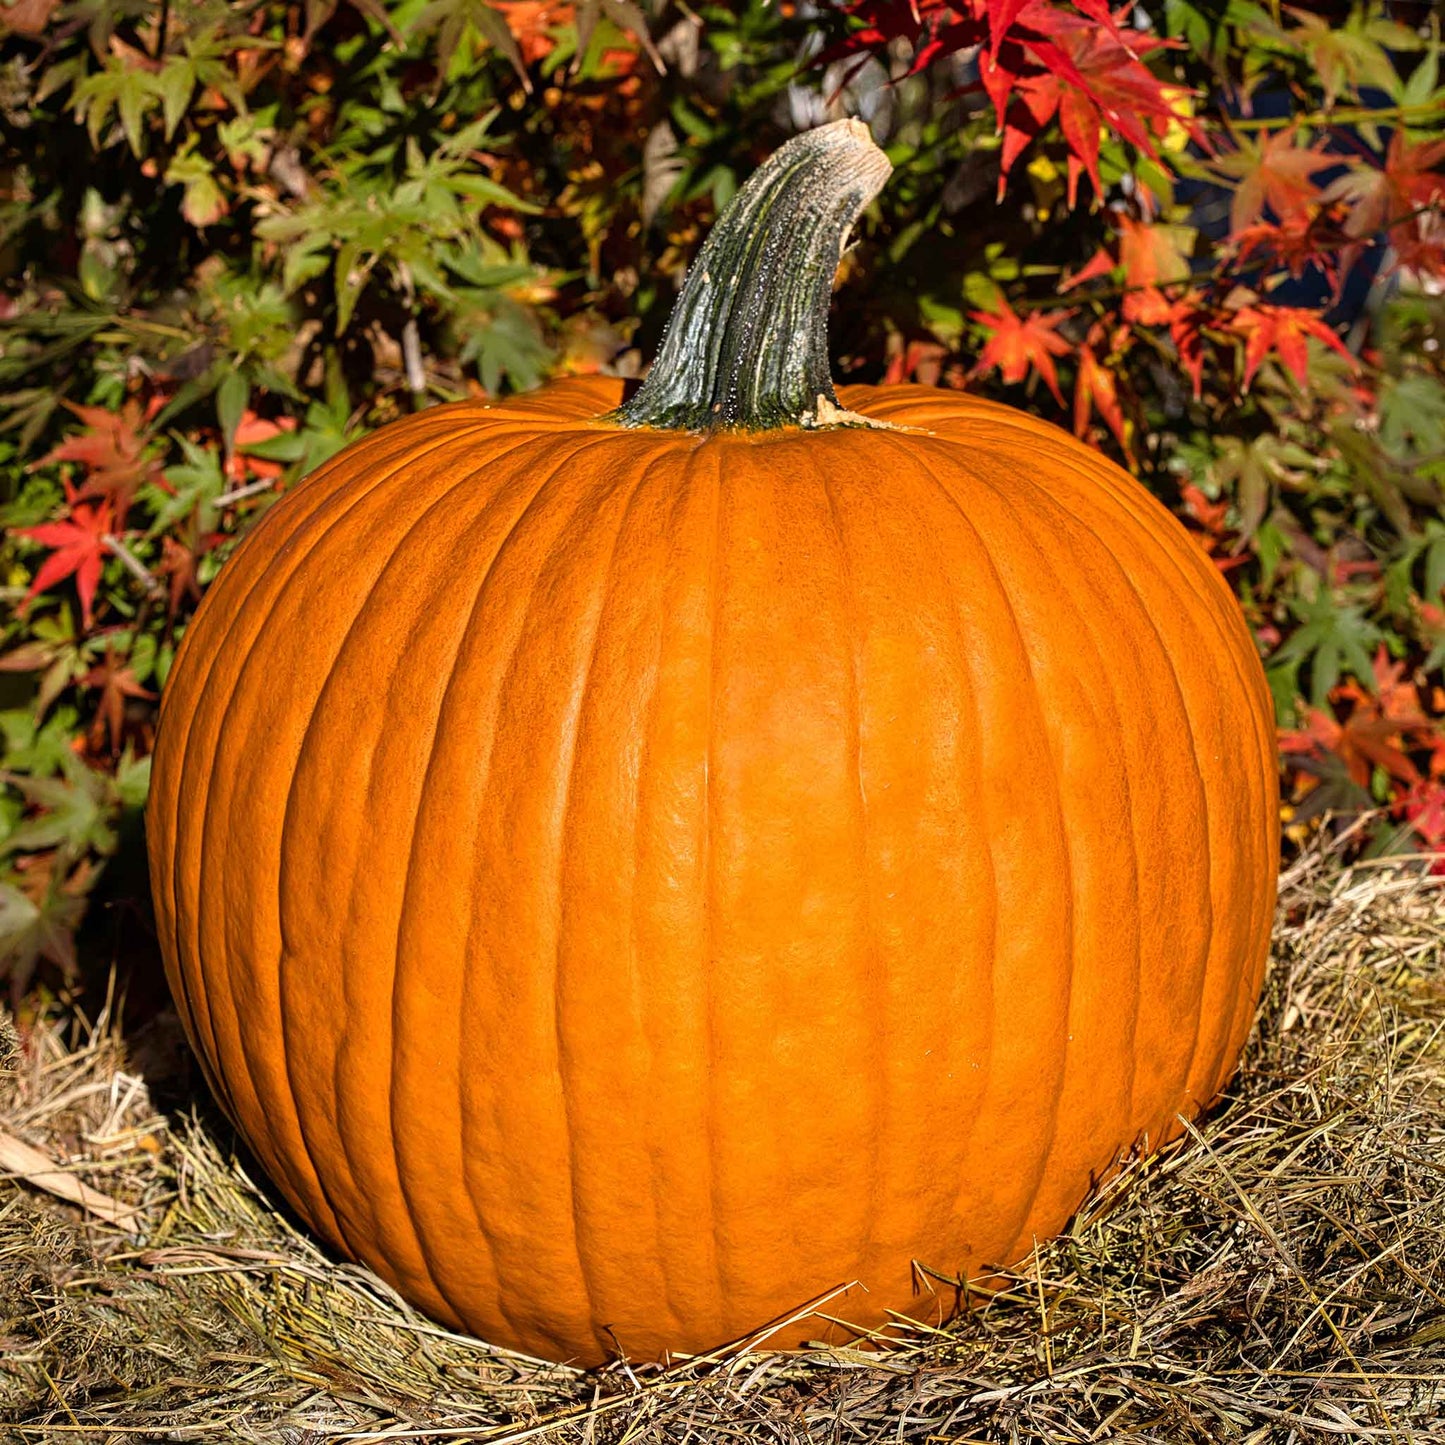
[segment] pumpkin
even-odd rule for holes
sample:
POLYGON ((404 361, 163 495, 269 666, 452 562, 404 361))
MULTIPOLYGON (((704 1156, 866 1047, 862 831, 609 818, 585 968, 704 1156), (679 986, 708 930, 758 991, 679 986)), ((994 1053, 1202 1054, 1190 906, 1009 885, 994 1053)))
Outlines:
POLYGON ((1236 1064, 1261 985, 1275 889, 1277 796, 1270 701, 1251 637, 1220 575, 1163 506, 1113 464, 1049 423, 965 394, 914 386, 833 388, 827 376, 826 311, 841 242, 889 169, 859 123, 843 121, 792 140, 760 169, 707 240, 645 386, 627 401, 616 379, 573 379, 518 398, 427 409, 357 442, 274 506, 224 569, 186 635, 165 694, 147 824, 159 930, 171 987, 211 1086, 266 1171, 308 1224, 441 1322, 534 1355, 586 1363, 709 1350, 775 1322, 771 1344, 846 1337, 843 1325, 796 1312, 825 1296, 824 1314, 864 1331, 898 1313, 936 1320, 957 1306, 959 1289, 1064 1226, 1091 1186, 1131 1149, 1158 1146, 1216 1095, 1236 1064))

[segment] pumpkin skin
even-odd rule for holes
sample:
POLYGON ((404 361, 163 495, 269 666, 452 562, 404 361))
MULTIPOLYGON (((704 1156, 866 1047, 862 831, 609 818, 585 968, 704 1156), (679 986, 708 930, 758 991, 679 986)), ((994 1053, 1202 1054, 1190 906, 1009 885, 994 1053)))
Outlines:
MULTIPOLYGON (((1175 519, 1128 475, 1054 426, 970 396, 920 387, 844 388, 843 405, 891 427, 691 434, 629 430, 605 420, 621 384, 589 378, 499 404, 431 409, 356 443, 274 507, 219 576, 187 633, 164 698, 147 823, 160 937, 172 990, 214 1090, 273 1180, 311 1227, 441 1321, 532 1354, 587 1363, 716 1348, 842 1283, 861 1282, 827 1312, 868 1328, 894 1311, 937 1320, 957 1301, 913 1266, 974 1278, 1058 1230, 1123 1150, 1168 1139, 1222 1088, 1248 1032, 1267 954, 1278 858, 1273 716, 1257 653, 1227 586, 1175 519)), ((776 1345, 829 1334, 814 1318, 771 1336, 776 1345)))

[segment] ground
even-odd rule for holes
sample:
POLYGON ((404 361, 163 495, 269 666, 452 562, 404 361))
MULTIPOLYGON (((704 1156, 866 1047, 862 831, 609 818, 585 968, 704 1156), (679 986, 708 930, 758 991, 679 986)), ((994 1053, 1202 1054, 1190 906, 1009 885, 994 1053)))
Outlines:
POLYGON ((493 1441, 1048 1442, 1438 1442, 1445 1413, 1445 879, 1401 860, 1345 868, 1317 849, 1285 871, 1267 993, 1241 1071, 1222 1101, 1163 1156, 1132 1163, 1086 1203, 1066 1236, 1044 1245, 948 1331, 898 1333, 871 1350, 729 1355, 584 1373, 500 1352, 429 1324, 366 1271, 331 1258, 285 1215, 206 1098, 170 1011, 123 1009, 113 993, 96 1020, 58 1003, 0 1042, 0 1175, 0 1293, 0 1436, 20 1441, 493 1441))

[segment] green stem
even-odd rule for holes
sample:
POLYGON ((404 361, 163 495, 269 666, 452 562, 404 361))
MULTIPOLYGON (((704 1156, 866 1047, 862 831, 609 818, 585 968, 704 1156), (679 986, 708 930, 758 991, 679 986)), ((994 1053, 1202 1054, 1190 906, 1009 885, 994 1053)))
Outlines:
POLYGON ((758 169, 718 220, 688 274, 658 354, 643 386, 609 418, 623 425, 695 431, 731 428, 758 430, 790 426, 817 427, 851 419, 839 409, 828 368, 826 316, 843 241, 862 210, 879 191, 892 168, 861 122, 845 119, 792 138, 758 169))

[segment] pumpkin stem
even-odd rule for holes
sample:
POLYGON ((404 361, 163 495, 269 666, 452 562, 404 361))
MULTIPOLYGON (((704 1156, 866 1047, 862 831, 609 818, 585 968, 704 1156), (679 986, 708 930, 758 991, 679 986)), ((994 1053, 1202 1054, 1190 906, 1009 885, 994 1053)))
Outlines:
POLYGON ((829 371, 826 325, 832 286, 848 230, 888 177, 892 167, 862 122, 850 119, 825 125, 790 139, 753 174, 715 224, 685 280, 655 361, 642 387, 608 418, 623 425, 697 431, 723 428, 766 429, 789 426, 816 427, 855 419, 839 407, 829 371))

